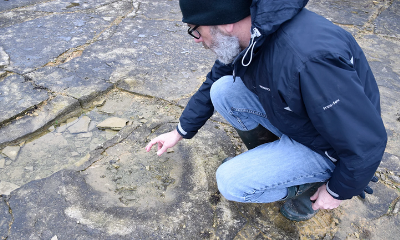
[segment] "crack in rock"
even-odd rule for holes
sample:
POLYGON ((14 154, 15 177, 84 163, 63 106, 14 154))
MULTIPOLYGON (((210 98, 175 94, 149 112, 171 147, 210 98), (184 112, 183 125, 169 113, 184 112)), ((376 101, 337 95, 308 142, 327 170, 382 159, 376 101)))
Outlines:
POLYGON ((107 26, 106 28, 96 35, 93 38, 82 45, 74 48, 69 49, 60 55, 54 60, 44 65, 43 67, 53 66, 57 66, 64 63, 68 62, 75 58, 80 57, 85 49, 89 46, 97 41, 101 36, 101 35, 114 26, 118 26, 126 16, 134 12, 134 6, 132 6, 132 11, 122 16, 117 16, 112 23, 107 26))
POLYGON ((11 207, 9 203, 5 197, 3 197, 4 202, 5 202, 9 209, 9 213, 11 217, 11 222, 10 220, 8 231, 8 235, 5 239, 9 238, 8 237, 11 233, 11 228, 14 221, 14 218, 11 207))

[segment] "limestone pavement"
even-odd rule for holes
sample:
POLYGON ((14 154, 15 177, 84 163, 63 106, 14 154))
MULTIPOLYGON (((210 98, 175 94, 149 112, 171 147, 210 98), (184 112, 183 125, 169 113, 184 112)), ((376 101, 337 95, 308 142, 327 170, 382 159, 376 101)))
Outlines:
POLYGON ((389 136, 388 146, 378 172, 379 182, 371 185, 375 192, 364 199, 356 197, 343 203, 338 209, 319 212, 313 219, 303 222, 292 222, 279 215, 280 203, 264 204, 244 204, 226 201, 218 192, 214 174, 222 159, 243 152, 245 148, 232 128, 216 113, 193 139, 183 141, 159 158, 154 152, 146 153, 144 147, 150 139, 175 127, 182 111, 188 100, 201 84, 214 61, 214 55, 195 43, 186 33, 187 26, 181 22, 178 0, 0 0, 0 239, 263 239, 398 239, 400 232, 400 160, 400 106, 399 102, 400 82, 400 2, 395 0, 338 1, 328 0, 310 0, 307 8, 323 16, 352 33, 365 52, 377 80, 381 93, 382 116, 389 136))

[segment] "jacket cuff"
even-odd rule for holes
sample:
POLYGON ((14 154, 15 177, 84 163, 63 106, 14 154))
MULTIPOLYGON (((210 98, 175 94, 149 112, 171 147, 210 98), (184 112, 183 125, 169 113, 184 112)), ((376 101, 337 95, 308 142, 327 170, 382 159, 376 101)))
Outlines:
POLYGON ((192 138, 196 133, 187 132, 182 128, 181 123, 179 123, 176 128, 178 132, 183 138, 188 139, 192 138))
POLYGON ((330 184, 329 180, 326 184, 326 189, 329 194, 334 198, 340 200, 346 200, 346 198, 341 197, 338 193, 334 192, 329 186, 329 182, 330 184))

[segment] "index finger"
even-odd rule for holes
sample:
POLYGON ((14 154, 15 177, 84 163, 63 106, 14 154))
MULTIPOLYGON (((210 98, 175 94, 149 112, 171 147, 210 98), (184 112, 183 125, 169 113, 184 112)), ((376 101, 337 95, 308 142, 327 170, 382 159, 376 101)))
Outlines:
POLYGON ((158 142, 157 138, 152 139, 150 142, 149 142, 145 148, 147 152, 151 150, 152 146, 158 142))

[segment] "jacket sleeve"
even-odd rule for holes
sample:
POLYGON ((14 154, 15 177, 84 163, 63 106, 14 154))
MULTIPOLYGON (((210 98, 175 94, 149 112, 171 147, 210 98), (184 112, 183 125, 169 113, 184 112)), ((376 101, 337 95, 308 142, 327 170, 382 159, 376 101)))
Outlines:
POLYGON ((363 69, 356 71, 353 64, 353 59, 347 59, 337 54, 332 54, 310 59, 300 72, 300 84, 302 97, 311 122, 319 133, 332 147, 339 157, 336 167, 327 185, 328 192, 336 199, 344 200, 360 194, 368 184, 380 163, 387 141, 387 135, 380 115, 379 96, 379 91, 368 64, 365 62, 363 69), (371 76, 369 82, 358 77, 367 75, 371 76), (371 92, 374 92, 375 101, 371 100, 371 92), (368 84, 368 91, 365 90, 368 84), (378 96, 378 103, 375 102, 378 96))
POLYGON ((214 64, 210 72, 208 73, 205 81, 194 95, 192 96, 184 110, 179 120, 179 123, 177 127, 177 130, 182 137, 188 139, 192 138, 205 123, 213 114, 214 110, 211 100, 210 95, 210 91, 212 84, 220 78, 227 75, 232 75, 233 69, 232 65, 226 65, 217 60, 214 64))

